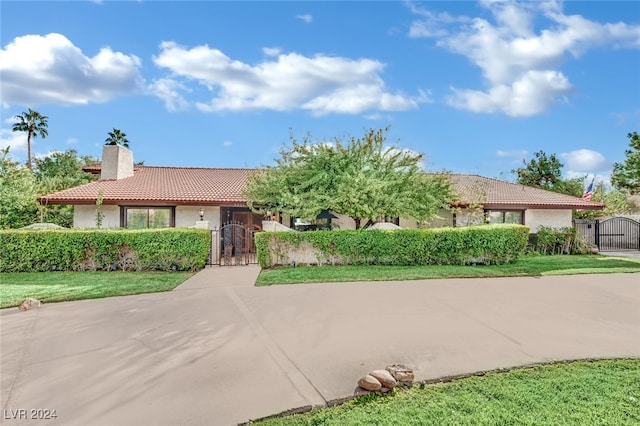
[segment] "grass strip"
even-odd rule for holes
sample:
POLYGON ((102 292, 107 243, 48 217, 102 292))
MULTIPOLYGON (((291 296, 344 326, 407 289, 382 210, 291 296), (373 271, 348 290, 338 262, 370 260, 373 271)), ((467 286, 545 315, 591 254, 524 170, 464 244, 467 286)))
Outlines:
POLYGON ((446 383, 416 385, 406 390, 396 388, 390 395, 371 394, 332 408, 315 410, 308 413, 259 421, 254 424, 265 426, 276 425, 288 426, 319 425, 361 426, 370 425, 436 425, 440 426, 457 425, 513 425, 526 426, 553 425, 557 426, 570 425, 630 426, 640 424, 640 360, 635 359, 550 364, 466 378, 446 383))
POLYGON ((173 289, 194 274, 187 272, 37 272, 35 273, 0 273, 0 308, 16 306, 29 297, 34 298, 46 303, 53 302, 67 301, 167 291, 173 289))
POLYGON ((550 275, 606 273, 625 273, 640 272, 640 259, 610 257, 599 255, 557 255, 553 256, 526 256, 511 264, 499 265, 460 266, 450 265, 400 266, 372 265, 358 266, 304 266, 275 268, 261 271, 256 283, 259 286, 282 284, 329 282, 384 281, 456 278, 477 278, 550 275))

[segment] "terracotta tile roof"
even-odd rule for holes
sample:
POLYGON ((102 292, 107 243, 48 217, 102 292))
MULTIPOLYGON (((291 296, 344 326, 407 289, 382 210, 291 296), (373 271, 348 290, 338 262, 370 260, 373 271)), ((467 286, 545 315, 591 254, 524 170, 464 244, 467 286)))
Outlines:
MULTIPOLYGON (((192 205, 243 205, 245 201, 242 193, 249 175, 255 169, 208 168, 135 166, 134 176, 118 180, 101 180, 41 197, 39 201, 43 204, 95 204, 98 195, 102 190, 103 204, 192 205)), ((454 190, 458 195, 457 202, 463 206, 475 203, 481 203, 487 208, 557 208, 602 209, 604 205, 569 196, 475 175, 451 174, 451 179, 454 190)))
POLYGON ((153 204, 173 204, 182 205, 186 204, 197 205, 244 204, 242 193, 251 169, 164 167, 136 166, 134 176, 117 180, 100 180, 44 196, 38 199, 43 204, 95 204, 98 195, 102 190, 103 204, 140 204, 144 203, 153 204))
POLYGON ((590 210, 599 210, 604 208, 603 204, 588 201, 575 197, 494 179, 476 175, 458 174, 452 174, 451 179, 453 188, 461 205, 468 205, 474 203, 481 203, 487 208, 513 207, 534 208, 570 208, 590 210))

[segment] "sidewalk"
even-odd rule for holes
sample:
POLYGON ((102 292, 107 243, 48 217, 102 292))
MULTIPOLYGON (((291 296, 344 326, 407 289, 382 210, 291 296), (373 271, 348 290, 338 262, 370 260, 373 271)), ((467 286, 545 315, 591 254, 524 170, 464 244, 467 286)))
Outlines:
MULTIPOLYGON (((359 376, 392 363, 406 363, 414 368, 417 381, 552 360, 640 356, 640 281, 637 274, 589 275, 533 278, 467 279, 252 287, 258 270, 257 266, 207 268, 171 292, 45 305, 28 313, 12 309, 0 311, 2 365, 2 409, 56 409, 57 421, 36 424, 93 425, 230 425, 305 406, 316 406, 352 395, 359 376)), ((5 425, 23 425, 31 422, 2 419, 5 425)))

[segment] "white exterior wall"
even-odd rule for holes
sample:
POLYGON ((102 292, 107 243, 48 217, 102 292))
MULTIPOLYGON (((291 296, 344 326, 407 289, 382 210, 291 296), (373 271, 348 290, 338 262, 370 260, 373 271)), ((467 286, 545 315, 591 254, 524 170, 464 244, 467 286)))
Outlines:
POLYGON ((339 214, 335 214, 339 217, 336 219, 332 219, 332 224, 334 225, 334 229, 345 230, 355 230, 355 222, 351 217, 339 214))
MULTIPOLYGON (((74 205, 74 228, 96 228, 96 205, 74 205)), ((195 226, 200 220, 199 213, 199 206, 177 206, 175 214, 175 228, 187 228, 195 226)), ((110 205, 102 205, 101 210, 104 215, 102 228, 120 228, 120 206, 110 205)), ((220 207, 216 206, 208 206, 204 208, 205 212, 204 221, 208 223, 209 228, 220 227, 220 207)))
MULTIPOLYGON (((434 218, 428 224, 418 225, 418 222, 412 218, 399 218, 399 227, 406 229, 429 228, 452 226, 452 215, 450 210, 443 209, 438 212, 439 218, 434 218)), ((332 224, 338 224, 340 230, 346 230, 355 229, 355 221, 350 217, 342 215, 338 215, 339 219, 333 219, 332 224)), ((366 224, 367 220, 363 220, 361 224, 363 226, 366 224)))
MULTIPOLYGON (((196 222, 200 221, 199 211, 200 207, 198 206, 177 206, 175 210, 175 228, 187 228, 196 226, 196 222)), ((218 228, 220 227, 220 206, 204 206, 204 221, 208 222, 209 229, 218 228)))
POLYGON ((416 229, 418 228, 418 224, 416 220, 414 219, 400 218, 399 221, 399 225, 401 228, 408 229, 416 229))
POLYGON ((456 227, 472 226, 477 225, 482 225, 484 222, 484 211, 481 209, 474 209, 470 210, 466 209, 459 209, 456 213, 456 227))
POLYGON ((539 226, 551 227, 555 228, 572 227, 572 210, 568 209, 527 209, 525 212, 525 225, 530 227, 532 233, 536 233, 539 226))
MULTIPOLYGON (((97 205, 74 205, 74 215, 73 228, 96 228, 96 219, 97 205)), ((120 210, 119 206, 109 205, 102 205, 101 210, 103 214, 102 228, 120 228, 120 210)))
POLYGON ((441 209, 437 213, 438 217, 431 219, 428 223, 424 224, 419 224, 415 219, 411 218, 400 218, 399 223, 399 227, 407 229, 416 229, 420 228, 424 229, 431 228, 450 227, 453 226, 453 219, 451 210, 445 209, 441 209))
MULTIPOLYGON (((525 225, 530 227, 532 233, 537 232, 538 227, 542 226, 555 228, 572 227, 572 211, 568 209, 528 209, 524 211, 525 221, 525 225)), ((400 218, 400 226, 403 228, 412 229, 420 227, 425 228, 434 228, 448 226, 452 226, 452 215, 451 211, 443 210, 438 213, 443 219, 435 219, 430 223, 426 225, 418 226, 415 220, 400 218)), ((461 209, 456 212, 456 226, 459 227, 477 225, 483 224, 483 210, 467 211, 467 209, 461 209)))

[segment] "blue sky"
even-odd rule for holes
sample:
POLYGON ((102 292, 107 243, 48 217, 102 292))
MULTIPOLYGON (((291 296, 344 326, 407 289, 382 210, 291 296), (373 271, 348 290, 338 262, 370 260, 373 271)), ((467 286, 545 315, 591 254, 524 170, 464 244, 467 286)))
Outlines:
POLYGON ((367 129, 391 126, 388 142, 426 154, 428 169, 501 177, 540 150, 561 156, 566 176, 594 175, 607 180, 614 161, 623 161, 629 131, 640 131, 640 3, 630 1, 508 2, 363 2, 241 2, 97 1, 35 2, 2 0, 1 5, 0 87, 1 109, 0 148, 10 145, 13 158, 26 159, 26 137, 10 131, 13 116, 30 107, 49 117, 49 136, 32 144, 36 155, 73 148, 83 155, 99 156, 107 133, 114 127, 126 132, 136 160, 149 165, 219 167, 254 167, 271 163, 291 135, 321 141, 362 135, 367 129))

